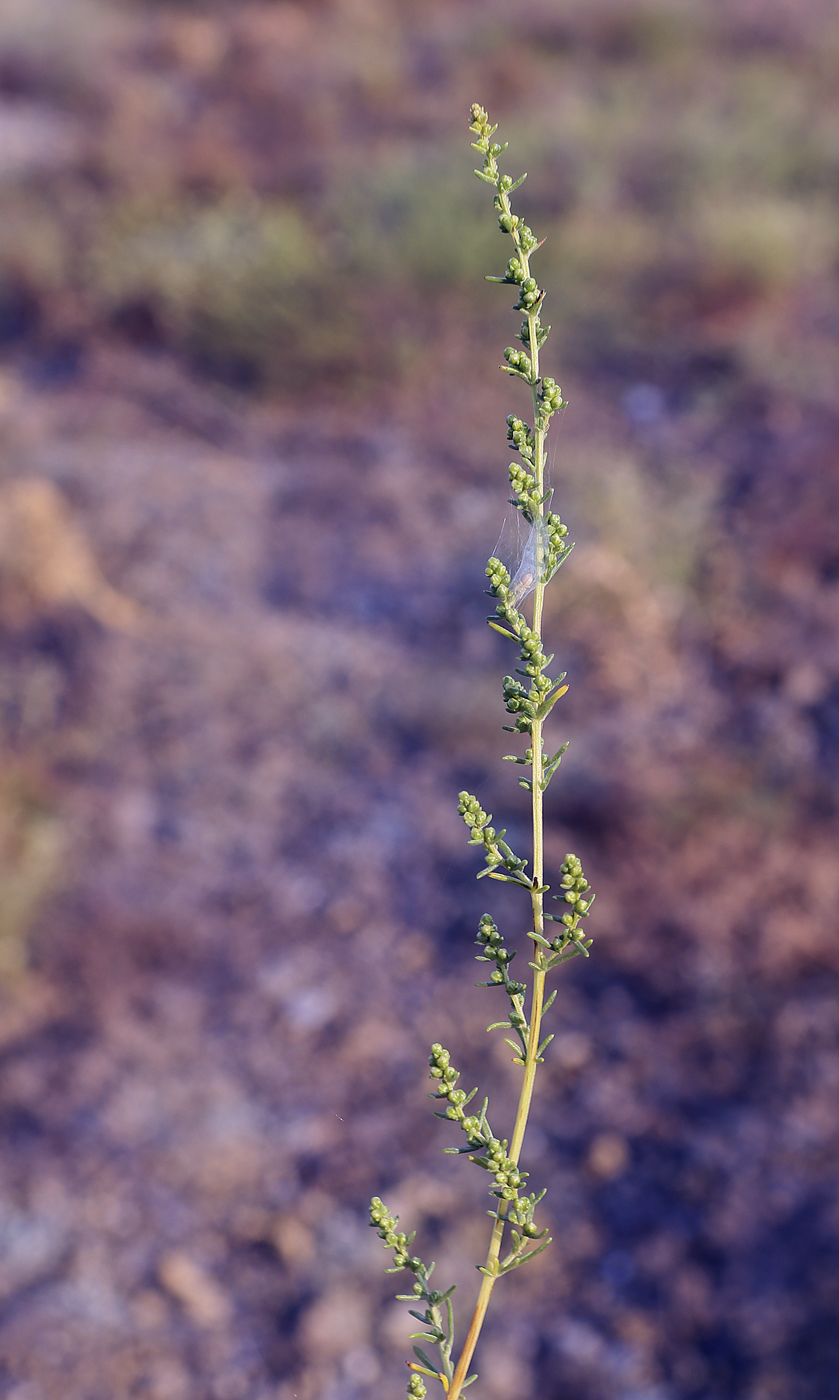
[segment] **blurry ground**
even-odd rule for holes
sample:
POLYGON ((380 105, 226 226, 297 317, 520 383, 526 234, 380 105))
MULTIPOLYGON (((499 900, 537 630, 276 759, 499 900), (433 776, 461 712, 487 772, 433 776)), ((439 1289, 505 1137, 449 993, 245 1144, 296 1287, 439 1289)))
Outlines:
MULTIPOLYGON (((546 631, 572 684, 553 731, 573 741, 549 802, 549 863, 577 850, 597 890, 594 957, 565 971, 526 1154, 557 1242, 505 1285, 476 1361, 487 1400, 826 1400, 839 1394, 839 815, 839 25, 827 3, 668 3, 329 0, 306 4, 0 2, 0 433, 0 724, 0 1030, 4 1153, 0 1178, 0 1393, 16 1400, 353 1400, 402 1392, 408 1326, 364 1211, 380 1190, 469 1305, 487 1230, 483 1177, 440 1153, 450 1140, 424 1098, 427 1045, 443 1039, 468 1078, 492 1088, 493 1123, 509 1123, 517 1075, 483 1031, 495 1008, 474 981, 471 939, 486 897, 453 802, 465 784, 515 832, 527 813, 503 766, 499 680, 510 660, 483 624, 482 567, 499 531, 505 487, 504 415, 520 401, 494 371, 515 327, 508 296, 480 280, 506 257, 466 149, 465 112, 476 97, 504 122, 536 232, 554 329, 547 357, 572 402, 555 437, 557 504, 580 543, 552 590, 546 631)), ((492 904, 513 930, 516 904, 492 904)))

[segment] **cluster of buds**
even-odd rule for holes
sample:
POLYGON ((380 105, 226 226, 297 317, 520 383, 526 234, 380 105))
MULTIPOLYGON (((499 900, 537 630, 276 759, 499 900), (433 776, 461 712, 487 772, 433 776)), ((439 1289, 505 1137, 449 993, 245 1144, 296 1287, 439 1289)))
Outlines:
POLYGON ((370 1225, 375 1228, 386 1247, 394 1251, 394 1264, 395 1270, 407 1268, 416 1273, 423 1269, 422 1260, 409 1256, 409 1249, 414 1237, 413 1232, 409 1237, 397 1229, 398 1217, 391 1214, 379 1197, 373 1197, 370 1206, 370 1225))
POLYGON ((528 889, 532 888, 532 882, 525 874, 526 860, 517 857, 503 839, 506 830, 496 831, 491 824, 491 815, 484 812, 477 798, 463 790, 459 795, 458 811, 470 830, 470 844, 483 845, 486 869, 478 877, 489 875, 496 879, 509 880, 522 884, 528 889))
POLYGON ((504 353, 508 371, 522 377, 529 383, 533 383, 533 372, 530 356, 524 351, 517 350, 513 347, 506 347, 504 353))
POLYGON ((467 1136, 467 1147, 447 1150, 468 1153, 469 1159, 489 1173, 492 1179, 491 1193, 499 1202, 497 1209, 490 1213, 497 1219, 505 1219, 512 1228, 512 1250, 500 1264, 499 1273, 506 1273, 540 1252, 550 1243, 546 1230, 540 1230, 534 1220, 535 1209, 546 1193, 519 1195, 520 1191, 528 1175, 509 1155, 509 1142, 494 1136, 486 1120, 486 1100, 480 1115, 462 1118, 461 1126, 467 1136), (543 1241, 534 1251, 528 1248, 537 1240, 543 1241))
POLYGON ((458 1150, 468 1152, 471 1160, 492 1174, 494 1182, 490 1192, 505 1201, 517 1201, 519 1189, 527 1175, 508 1156, 508 1140, 500 1140, 493 1135, 486 1120, 486 1102, 480 1114, 468 1116, 463 1112, 463 1104, 469 1102, 476 1091, 467 1095, 455 1087, 459 1074, 450 1063, 450 1054, 438 1042, 432 1046, 429 1060, 430 1074, 436 1085, 435 1098, 448 1100, 450 1108, 440 1115, 459 1122, 467 1138, 467 1148, 458 1150))
POLYGON ((545 522, 548 539, 548 554, 546 575, 549 580, 570 553, 574 546, 572 542, 567 541, 568 528, 562 521, 558 514, 549 511, 545 517, 545 522))
POLYGON ((511 633, 516 637, 521 637, 521 630, 528 626, 513 600, 513 590, 510 586, 510 576, 499 559, 490 559, 486 567, 486 576, 489 580, 489 594, 498 599, 496 606, 496 616, 510 628, 511 633))
POLYGON ((469 1158, 494 1175, 494 1186, 491 1192, 499 1201, 499 1208, 491 1214, 506 1221, 511 1225, 512 1249, 500 1265, 500 1272, 505 1273, 542 1251, 551 1242, 546 1229, 540 1230, 534 1220, 535 1208, 546 1194, 544 1189, 538 1194, 519 1195, 519 1191, 527 1175, 508 1156, 508 1144, 491 1136, 487 1130, 484 1134, 483 1156, 473 1155, 469 1158), (543 1241, 534 1251, 527 1248, 538 1240, 543 1241))
POLYGON ((525 662, 524 671, 526 675, 534 679, 539 676, 548 663, 548 658, 542 650, 542 641, 538 633, 526 626, 520 631, 521 651, 521 659, 525 662))
POLYGON ((509 1021, 496 1024, 515 1031, 521 1043, 521 1049, 526 1052, 527 1018, 524 1009, 524 998, 527 990, 526 985, 511 978, 509 972, 509 966, 516 954, 514 950, 512 954, 504 945, 502 936, 491 916, 486 912, 480 919, 476 941, 481 950, 475 960, 496 964, 488 981, 479 985, 504 987, 510 1002, 509 1021))
MULTIPOLYGON (((480 919, 476 942, 481 946, 490 950, 493 959, 505 963, 509 960, 511 955, 503 947, 503 938, 490 914, 484 913, 480 919)), ((480 956, 479 960, 485 961, 491 960, 480 956)))
POLYGON ((528 462, 532 462, 534 451, 534 436, 532 430, 522 419, 512 414, 507 417, 507 437, 521 457, 528 462))
POLYGON ((489 1192, 502 1202, 514 1204, 504 1207, 515 1212, 519 1201, 519 1190, 528 1175, 508 1155, 508 1139, 499 1140, 491 1133, 484 1112, 481 1116, 466 1119, 462 1125, 467 1134, 470 1160, 491 1174, 494 1182, 489 1192))
POLYGON ((519 257, 514 256, 509 259, 503 277, 499 280, 503 282, 515 285, 520 285, 524 282, 527 275, 523 263, 519 257))
MULTIPOLYGON (((451 1064, 448 1052, 439 1044, 434 1044, 429 1061, 431 1078, 436 1082, 436 1098, 455 1102, 456 1112, 437 1115, 456 1118, 466 1137, 466 1147, 445 1150, 466 1155, 491 1176, 490 1192, 498 1201, 497 1210, 490 1212, 496 1219, 503 1219, 511 1225, 512 1250, 498 1265, 498 1273, 506 1273, 544 1249, 550 1242, 546 1230, 539 1230, 534 1221, 535 1208, 545 1195, 544 1190, 537 1194, 519 1195, 528 1174, 510 1157, 508 1140, 496 1138, 487 1121, 487 1100, 484 1101, 480 1114, 467 1116, 463 1113, 461 1099, 467 1100, 455 1087, 459 1075, 451 1064), (529 1249, 536 1240, 542 1241, 535 1250, 529 1249)), ((477 940, 486 948, 501 945, 498 932, 489 916, 484 915, 477 940)))
MULTIPOLYGON (((511 732, 531 733, 533 719, 546 716, 549 698, 552 702, 565 692, 545 672, 553 657, 545 655, 539 634, 528 625, 524 617, 515 606, 509 573, 501 561, 494 557, 489 560, 486 571, 490 584, 489 594, 498 599, 495 616, 487 619, 501 634, 520 643, 521 674, 530 680, 529 690, 507 675, 502 682, 506 711, 517 716, 515 726, 503 726, 511 732)), ((564 541, 567 530, 558 516, 551 513, 546 519, 549 544, 545 577, 549 578, 570 551, 571 546, 564 541)))
POLYGON ((539 418, 542 426, 547 426, 551 417, 566 405, 562 399, 561 390, 554 379, 550 376, 545 376, 542 380, 539 395, 539 418))
POLYGON ((591 887, 583 873, 581 862, 576 855, 567 854, 561 868, 561 879, 560 883, 563 893, 554 897, 563 900, 570 906, 570 910, 562 918, 562 922, 568 927, 574 926, 574 919, 588 915, 591 902, 584 897, 591 887))
POLYGON ((528 625, 525 618, 516 607, 509 571, 496 557, 491 557, 485 571, 490 584, 488 594, 497 599, 495 616, 499 619, 510 629, 506 635, 519 640, 523 649, 526 639, 530 644, 529 650, 534 651, 532 644, 534 637, 537 644, 535 650, 539 650, 539 638, 528 625))
POLYGON ((544 296, 544 292, 539 288, 535 278, 531 276, 525 276, 521 279, 509 279, 518 281, 520 287, 519 300, 514 305, 514 310, 523 310, 530 313, 539 305, 544 296))
POLYGON ((518 232, 518 243, 524 254, 528 255, 538 247, 538 240, 527 224, 522 223, 519 227, 518 232))
POLYGON ((569 552, 572 546, 565 543, 568 532, 568 528, 562 521, 558 514, 550 511, 546 517, 546 524, 549 535, 551 551, 558 556, 563 556, 569 552))
POLYGON ((532 522, 537 515, 542 498, 538 489, 535 479, 529 471, 518 463, 514 462, 509 464, 509 477, 511 489, 513 493, 511 503, 517 506, 527 520, 532 522))
POLYGON ((538 940, 545 949, 551 948, 557 957, 568 957, 580 952, 586 955, 591 939, 583 939, 580 920, 589 916, 595 896, 584 874, 580 860, 576 855, 568 853, 560 868, 561 877, 560 884, 562 893, 552 897, 563 902, 568 906, 564 914, 546 914, 546 918, 562 925, 560 933, 549 943, 547 939, 538 940))
POLYGON ((511 1205, 505 1214, 511 1225, 517 1226, 526 1239, 531 1240, 542 1238, 547 1234, 546 1230, 540 1230, 534 1221, 535 1206, 542 1200, 545 1194, 544 1190, 537 1195, 532 1193, 527 1196, 520 1196, 511 1205))
POLYGON ((433 1263, 426 1266, 420 1258, 408 1255, 408 1249, 414 1237, 398 1231, 398 1217, 391 1214, 379 1197, 373 1197, 370 1206, 370 1225, 376 1229, 386 1248, 394 1250, 394 1266, 388 1273, 408 1268, 414 1276, 411 1295, 398 1295, 398 1300, 426 1306, 422 1313, 411 1310, 412 1315, 427 1329, 413 1335, 426 1340, 439 1349, 441 1366, 437 1367, 419 1347, 413 1349, 423 1365, 411 1367, 413 1374, 408 1386, 408 1393, 412 1400, 423 1400, 427 1390, 418 1373, 451 1380, 452 1374, 451 1352, 453 1341, 453 1319, 450 1300, 454 1285, 445 1292, 430 1287, 430 1277, 435 1267, 433 1263), (441 1307, 445 1303, 449 1324, 444 1328, 441 1307))
POLYGON ((512 676, 504 676, 502 684, 502 692, 507 713, 517 716, 515 726, 504 726, 510 732, 531 733, 535 708, 524 686, 512 676))
POLYGON ((434 1097, 448 1101, 448 1106, 444 1113, 437 1115, 462 1123, 466 1117, 464 1107, 474 1096, 476 1089, 467 1095, 465 1091, 455 1088, 461 1074, 451 1065, 449 1052, 438 1043, 434 1043, 429 1060, 430 1070, 430 1077, 436 1081, 436 1092, 434 1097))
POLYGON ((495 1184, 491 1193, 501 1199, 514 1202, 518 1196, 518 1190, 528 1173, 521 1171, 508 1155, 508 1143, 506 1139, 501 1141, 491 1136, 485 1143, 483 1157, 473 1156, 470 1160, 483 1167, 493 1175, 495 1184))
POLYGON ((478 141, 472 145, 486 145, 497 127, 490 124, 486 110, 477 103, 472 103, 470 110, 471 123, 470 128, 478 137, 478 141))
POLYGON ((486 572, 490 585, 488 593, 498 599, 495 616, 511 629, 505 634, 518 640, 521 647, 520 658, 524 663, 523 674, 536 679, 551 659, 544 654, 540 636, 527 622, 515 605, 509 572, 497 558, 493 557, 488 561, 486 572))
POLYGON ((497 157, 506 150, 506 143, 502 145, 491 141, 497 127, 490 123, 486 111, 478 104, 473 104, 470 111, 471 121, 470 129, 478 139, 471 145, 484 156, 483 168, 475 173, 487 183, 496 185, 498 181, 497 157))

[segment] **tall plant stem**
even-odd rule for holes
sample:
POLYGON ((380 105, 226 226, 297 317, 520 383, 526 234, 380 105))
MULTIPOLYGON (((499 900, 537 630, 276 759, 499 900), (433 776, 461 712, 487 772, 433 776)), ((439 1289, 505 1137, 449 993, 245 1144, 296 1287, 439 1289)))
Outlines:
MULTIPOLYGON (((505 1223, 503 1216, 505 1205, 502 1201, 499 1210, 499 1217, 494 1223, 478 1296, 466 1338, 448 1389, 448 1400, 458 1400, 482 1329, 494 1285, 498 1275, 498 1265, 505 1223)), ((519 1160, 531 1105, 538 1061, 546 970, 540 966, 534 975, 529 1031, 523 1078, 509 1153, 510 1159, 517 1164, 519 1160)), ((542 720, 533 722, 531 754, 533 872, 532 909, 533 931, 544 937, 543 879, 544 865, 542 763, 542 720)), ((539 426, 538 384, 539 354, 535 314, 529 314, 529 320, 535 443, 534 460, 535 475, 540 498, 544 493, 545 457, 545 429, 539 426)), ((534 596, 533 629, 541 638, 545 582, 539 577, 534 596)), ((540 948, 536 958, 537 965, 546 962, 540 948)), ((540 502, 539 513, 544 516, 544 502, 540 502)))
POLYGON ((565 407, 556 379, 539 373, 540 350, 551 330, 540 321, 545 294, 530 272, 530 257, 541 245, 525 221, 511 211, 510 196, 523 183, 498 169, 498 158, 507 148, 492 139, 496 130, 482 106, 471 104, 472 147, 483 157, 483 167, 474 173, 491 188, 500 231, 511 236, 515 250, 502 276, 489 276, 487 281, 519 288, 514 310, 525 313, 517 337, 525 349, 505 348, 503 369, 532 391, 532 426, 516 413, 507 415, 507 437, 520 460, 509 463, 510 502, 530 528, 513 573, 494 553, 485 567, 495 611, 487 620, 494 631, 517 645, 519 664, 502 682, 505 713, 515 718, 503 730, 531 743, 524 753, 504 755, 531 773, 519 783, 532 794, 532 864, 511 849, 476 796, 466 790, 458 794, 458 810, 468 828, 470 845, 482 848, 484 868, 479 875, 516 885, 530 896, 529 939, 533 940, 531 999, 527 1008, 527 983, 509 975, 513 951, 489 911, 481 915, 477 930, 478 962, 495 965, 482 986, 503 988, 509 1003, 508 1017, 486 1028, 511 1030, 515 1064, 524 1070, 510 1139, 494 1135, 488 1119, 489 1097, 478 1112, 466 1110, 478 1091, 457 1088, 460 1073, 443 1044, 433 1043, 428 1063, 434 1099, 447 1106, 435 1115, 457 1125, 466 1137, 465 1145, 444 1150, 463 1155, 491 1176, 492 1228, 473 1314, 455 1366, 452 1299, 453 1285, 443 1292, 430 1284, 431 1266, 410 1251, 415 1232, 408 1235, 378 1196, 370 1201, 370 1223, 393 1256, 393 1272, 408 1270, 413 1277, 412 1292, 398 1295, 424 1330, 413 1333, 415 1361, 409 1362, 408 1400, 427 1400, 426 1376, 441 1382, 447 1400, 460 1400, 463 1389, 478 1377, 468 1374, 497 1279, 538 1256, 552 1241, 533 1215, 546 1193, 527 1189, 519 1164, 532 1105, 537 1068, 552 1037, 541 1038, 543 1018, 556 993, 545 999, 546 973, 579 954, 587 956, 592 940, 584 938, 579 922, 588 916, 594 896, 577 856, 568 852, 560 867, 558 899, 564 901, 563 913, 545 913, 543 809, 545 792, 568 746, 567 741, 552 755, 543 748, 543 728, 556 702, 567 692, 564 672, 554 679, 547 672, 554 658, 543 653, 542 632, 545 587, 573 548, 567 526, 549 504, 552 492, 546 488, 546 436, 552 418, 565 407), (532 624, 522 608, 533 597, 532 624), (423 1346, 439 1350, 438 1363, 423 1346), (447 1322, 442 1322, 441 1304, 445 1301, 447 1322))

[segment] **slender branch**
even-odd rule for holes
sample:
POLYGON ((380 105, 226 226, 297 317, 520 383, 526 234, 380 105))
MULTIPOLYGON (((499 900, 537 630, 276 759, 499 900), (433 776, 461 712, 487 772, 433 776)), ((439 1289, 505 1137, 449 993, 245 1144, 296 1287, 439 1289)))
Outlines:
MULTIPOLYGON (((448 1392, 448 1400, 458 1400, 480 1335, 497 1275, 495 1271, 500 1254, 505 1224, 502 1202, 498 1220, 494 1222, 478 1298, 463 1347, 448 1392)), ((535 720, 532 726, 531 762, 533 870, 534 889, 531 894, 534 932, 544 937, 544 895, 541 891, 544 874, 542 759, 542 720, 535 720)), ((518 1164, 528 1120, 535 1082, 542 1015, 546 970, 542 967, 534 976, 529 1033, 523 1080, 509 1152, 510 1160, 518 1164)), ((544 496, 545 429, 539 425, 538 381, 539 377, 539 348, 535 312, 528 315, 535 442, 534 463, 537 492, 540 498, 544 496)), ((545 580, 538 574, 535 591, 533 613, 533 630, 541 643, 542 617, 545 587, 545 580)), ((529 254, 522 246, 519 236, 514 232, 514 242, 526 276, 530 275, 529 254)), ((509 217, 511 213, 509 195, 502 192, 503 212, 509 217)), ((544 518, 544 501, 540 501, 538 509, 540 518, 544 518)))
POLYGON ((439 1380, 449 1400, 456 1400, 476 1376, 467 1375, 497 1279, 547 1248, 551 1238, 534 1222, 534 1211, 545 1192, 524 1194, 525 1172, 518 1169, 541 1055, 551 1038, 541 1041, 541 1023, 557 992, 545 1001, 546 975, 555 967, 589 948, 577 925, 590 911, 589 887, 577 856, 567 855, 561 869, 562 915, 545 910, 543 796, 568 744, 549 756, 543 748, 543 724, 568 687, 546 675, 552 659, 541 649, 545 587, 573 546, 566 541, 567 528, 549 506, 545 478, 545 440, 551 417, 563 407, 560 388, 552 378, 540 375, 539 351, 550 329, 540 323, 543 294, 530 270, 530 256, 539 243, 523 220, 512 213, 509 196, 521 183, 498 171, 497 158, 506 149, 493 141, 494 130, 483 108, 472 107, 473 146, 485 159, 478 177, 493 188, 499 228, 512 237, 515 251, 503 276, 488 279, 518 287, 517 308, 524 312, 519 338, 525 350, 505 349, 506 371, 528 384, 532 395, 533 428, 514 415, 507 417, 508 438, 522 459, 508 467, 513 504, 530 524, 530 535, 514 579, 499 559, 491 557, 486 569, 497 611, 487 620, 497 633, 519 645, 519 680, 506 675, 502 684, 505 707, 516 723, 503 727, 531 741, 523 756, 508 755, 507 759, 530 768, 530 776, 519 780, 531 793, 532 865, 515 854, 474 795, 460 792, 458 809, 470 832, 470 843, 482 849, 485 868, 478 874, 517 885, 530 893, 534 970, 529 1020, 525 1013, 526 985, 509 974, 513 957, 491 915, 483 914, 478 931, 479 961, 496 965, 486 986, 501 986, 509 1000, 508 1019, 493 1024, 511 1029, 518 1041, 508 1040, 523 1074, 511 1140, 495 1138, 488 1123, 486 1098, 479 1114, 466 1111, 475 1094, 456 1088, 459 1075, 443 1045, 433 1044, 429 1064, 435 1099, 447 1105, 436 1116, 454 1122, 466 1133, 466 1145, 444 1150, 464 1154, 492 1175, 491 1193, 497 1202, 477 1300, 456 1366, 452 1366, 454 1328, 450 1289, 441 1294, 428 1283, 433 1266, 408 1253, 413 1236, 405 1236, 378 1197, 371 1204, 371 1223, 394 1254, 394 1269, 408 1269, 414 1276, 413 1293, 404 1297, 426 1307, 413 1313, 426 1330, 414 1336, 439 1348, 440 1370, 421 1347, 415 1346, 408 1391, 411 1400, 426 1400, 425 1377, 439 1380), (519 608, 533 592, 532 626, 519 608), (503 1235, 509 1226, 512 1245, 502 1259, 503 1235), (444 1328, 440 1306, 445 1300, 447 1322, 444 1328))

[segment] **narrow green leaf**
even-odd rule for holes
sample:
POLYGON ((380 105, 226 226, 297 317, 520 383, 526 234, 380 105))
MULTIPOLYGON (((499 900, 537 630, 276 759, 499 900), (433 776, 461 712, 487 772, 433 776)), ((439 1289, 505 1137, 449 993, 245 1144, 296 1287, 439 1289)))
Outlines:
POLYGON ((565 952, 555 955, 548 963, 548 970, 585 952, 583 948, 577 946, 565 952))
POLYGON ((520 1255, 510 1263, 503 1267, 499 1268, 499 1274, 506 1274, 541 1253, 553 1242, 550 1237, 536 1248, 523 1255, 520 1255))

